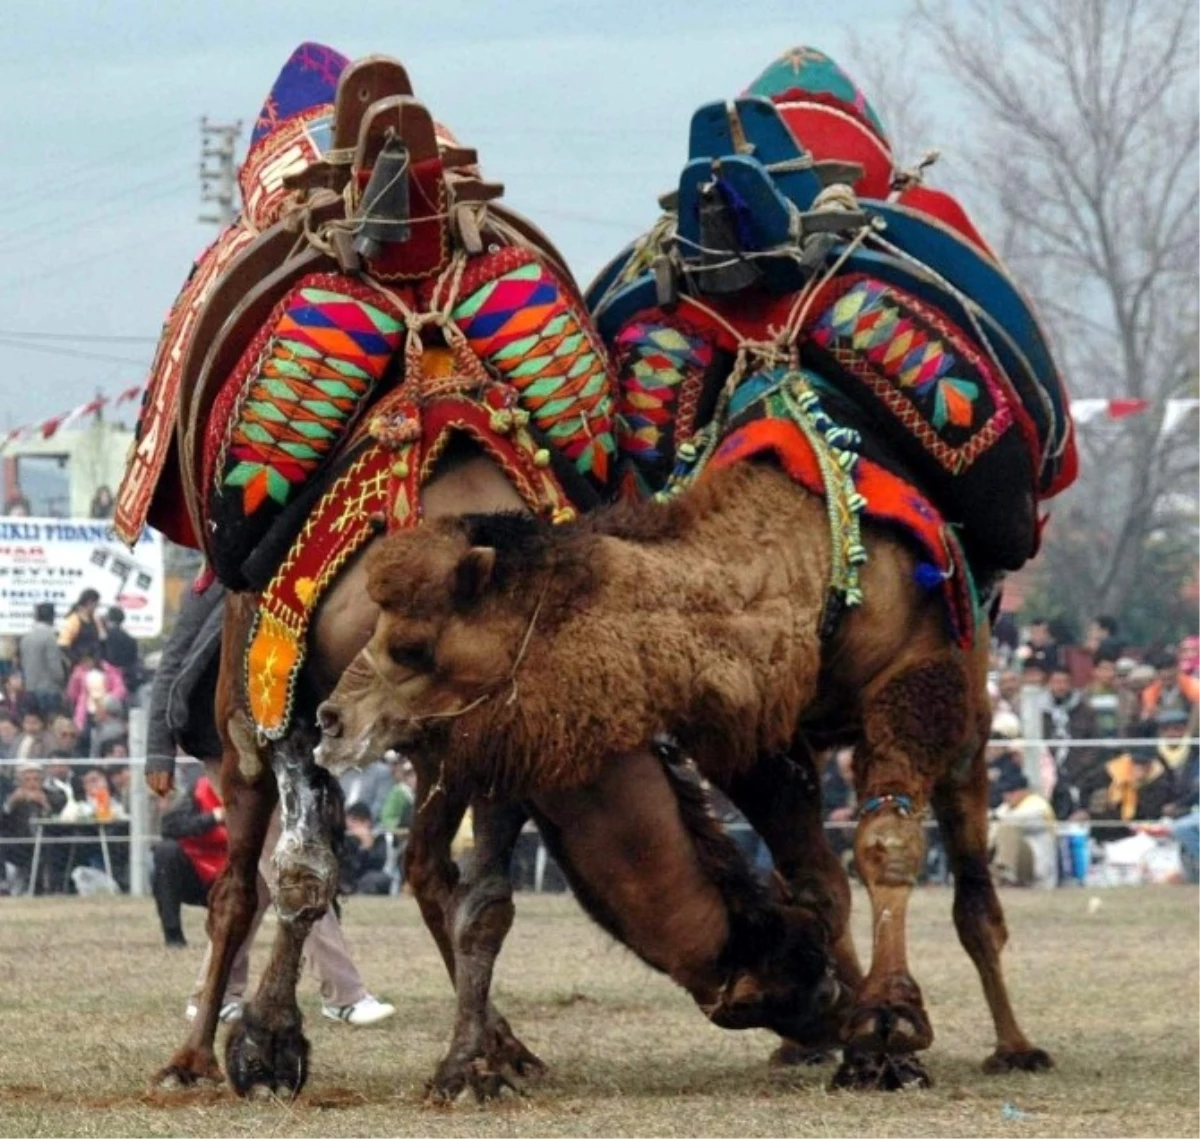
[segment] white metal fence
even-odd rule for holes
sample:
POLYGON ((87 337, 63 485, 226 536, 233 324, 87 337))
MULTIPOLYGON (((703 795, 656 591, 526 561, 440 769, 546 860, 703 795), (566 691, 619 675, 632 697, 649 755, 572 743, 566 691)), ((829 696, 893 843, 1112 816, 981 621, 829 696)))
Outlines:
MULTIPOLYGON (((145 783, 145 759, 136 753, 145 753, 145 712, 137 708, 131 712, 129 741, 132 758, 111 759, 81 758, 65 760, 28 759, 0 759, 0 776, 22 763, 35 762, 44 768, 55 763, 76 768, 112 769, 129 766, 130 772, 127 819, 105 824, 104 844, 128 845, 128 886, 131 895, 143 896, 149 893, 148 872, 150 847, 159 837, 156 809, 145 783), (127 826, 127 831, 113 830, 127 826)), ((1026 755, 1026 773, 1034 790, 1040 788, 1044 753, 1062 748, 1105 748, 1116 754, 1129 748, 1151 748, 1163 741, 1154 738, 1122 739, 1047 740, 1028 737, 1005 742, 1026 755)), ((1081 823, 1058 823, 1060 831, 1081 827, 1101 837, 1104 832, 1140 828, 1163 841, 1172 840, 1171 820, 1131 822, 1095 818, 1081 823)), ((88 842, 87 834, 46 834, 44 828, 38 843, 42 849, 88 842)), ((6 849, 15 846, 30 847, 31 837, 0 836, 0 870, 6 849)), ((829 832, 850 832, 858 825, 855 819, 825 822, 829 832)), ((199 761, 182 756, 179 760, 179 783, 187 781, 187 766, 200 767, 199 761)), ((1046 826, 1041 821, 1010 818, 1005 823, 1034 829, 1046 826)), ((537 881, 543 879, 547 855, 539 840, 537 881)), ((731 823, 729 830, 743 836, 752 832, 744 823, 731 823)), ((76 824, 80 831, 100 825, 93 819, 82 819, 76 824)))

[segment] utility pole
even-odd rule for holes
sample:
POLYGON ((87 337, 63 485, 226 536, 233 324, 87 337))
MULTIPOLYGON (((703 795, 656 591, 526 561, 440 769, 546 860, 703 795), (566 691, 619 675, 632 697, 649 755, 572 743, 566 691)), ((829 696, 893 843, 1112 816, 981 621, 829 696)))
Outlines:
POLYGON ((202 142, 200 172, 202 201, 215 203, 216 212, 200 215, 199 221, 224 227, 235 219, 236 172, 234 160, 236 147, 242 125, 240 120, 231 124, 216 124, 203 117, 201 121, 202 142))

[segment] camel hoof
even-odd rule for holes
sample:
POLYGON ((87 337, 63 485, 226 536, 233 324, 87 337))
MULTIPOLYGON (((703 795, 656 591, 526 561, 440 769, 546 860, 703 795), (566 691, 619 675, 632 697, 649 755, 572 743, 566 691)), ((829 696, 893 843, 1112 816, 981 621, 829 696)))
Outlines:
POLYGON ((933 1032, 925 1012, 919 1005, 905 1003, 890 1005, 876 1005, 858 1009, 852 1016, 846 1030, 845 1043, 856 1051, 883 1054, 911 1053, 927 1049, 933 1042, 933 1032))
POLYGON ((771 1055, 769 1062, 770 1067, 794 1067, 817 1066, 832 1062, 837 1059, 837 1053, 833 1050, 803 1045, 795 1041, 784 1040, 771 1055))
POLYGON ((829 1084, 832 1089, 897 1091, 932 1087, 932 1081, 924 1067, 916 1057, 909 1055, 882 1055, 873 1053, 847 1052, 829 1084))
POLYGON ((202 1058, 189 1056, 172 1060, 169 1064, 154 1075, 152 1082, 156 1088, 166 1091, 177 1090, 204 1084, 218 1085, 224 1080, 219 1067, 211 1057, 202 1058))
POLYGON ((1054 1061, 1048 1052, 1038 1048, 1029 1047, 1025 1049, 1015 1050, 998 1049, 984 1061, 982 1068, 986 1074, 997 1074, 1014 1071, 1024 1071, 1029 1072, 1048 1071, 1054 1067, 1054 1061))
POLYGON ((226 1064, 230 1082, 237 1094, 244 1097, 292 1099, 300 1093, 307 1079, 310 1046, 302 1031, 302 1021, 296 1009, 294 1022, 272 1030, 247 1006, 240 1021, 233 1026, 226 1044, 226 1064))
POLYGON ((484 1056, 469 1060, 447 1059, 442 1062, 434 1076, 427 1085, 426 1097, 429 1102, 444 1104, 460 1103, 472 1099, 480 1103, 502 1099, 506 1096, 521 1095, 521 1091, 503 1071, 497 1070, 484 1056))
POLYGON ((497 1066, 504 1071, 510 1070, 518 1076, 524 1078, 541 1078, 548 1072, 548 1067, 509 1030, 498 1033, 493 1053, 497 1066))

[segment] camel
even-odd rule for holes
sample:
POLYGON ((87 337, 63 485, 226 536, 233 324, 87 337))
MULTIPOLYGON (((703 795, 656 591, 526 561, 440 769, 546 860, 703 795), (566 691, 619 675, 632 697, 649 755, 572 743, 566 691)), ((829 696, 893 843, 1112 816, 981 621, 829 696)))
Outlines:
MULTIPOLYGON (((823 1024, 844 995, 828 973, 825 929, 806 907, 767 897, 692 787, 648 748, 635 749, 586 788, 538 797, 537 820, 575 889, 604 924, 650 963, 685 984, 715 1023, 729 1027, 767 1027, 790 1039, 824 1041, 823 1024)), ((225 1067, 238 1093, 298 1093, 308 1075, 308 1049, 295 996, 302 940, 329 903, 336 878, 328 837, 340 827, 340 795, 336 782, 312 762, 311 716, 297 715, 298 727, 280 743, 260 748, 249 729, 240 670, 252 612, 251 599, 235 595, 229 601, 222 654, 217 720, 225 746, 221 770, 230 840, 229 864, 210 899, 209 927, 214 949, 204 997, 185 1043, 156 1077, 169 1086, 221 1077, 213 1055, 216 1015, 235 950, 245 937, 255 904, 255 868, 276 799, 281 803, 284 838, 277 852, 279 929, 267 971, 227 1042, 225 1067)), ((449 1100, 468 1088, 484 1099, 543 1067, 486 999, 480 1007, 461 998, 474 975, 489 971, 514 915, 507 866, 527 813, 523 805, 447 786, 418 754, 418 804, 415 829, 406 853, 407 876, 460 995, 460 1014, 451 1048, 431 1082, 431 1092, 449 1100), (471 871, 461 885, 449 854, 450 840, 469 802, 474 810, 476 849, 471 871)), ((370 556, 358 559, 332 589, 317 621, 302 707, 314 708, 367 642, 380 612, 366 589, 370 556)), ((419 538, 466 509, 490 509, 512 518, 525 508, 502 472, 464 443, 450 450, 421 494, 427 522, 415 532, 419 538)))
MULTIPOLYGON (((782 877, 826 925, 841 980, 854 989, 853 1000, 836 1008, 845 1053, 835 1084, 893 1087, 928 1081, 916 1054, 932 1045, 932 1028, 907 960, 904 917, 923 854, 922 813, 931 804, 943 831, 955 882, 954 920, 961 942, 979 972, 998 1040, 984 1070, 1045 1070, 1053 1061, 1019 1029, 998 960, 1008 932, 988 870, 985 748, 991 719, 986 689, 986 632, 964 651, 949 638, 939 603, 913 580, 917 557, 894 533, 864 521, 863 605, 846 612, 823 641, 822 619, 830 584, 830 539, 825 503, 770 463, 747 461, 707 473, 688 493, 662 503, 620 504, 553 530, 513 513, 438 519, 419 533, 389 536, 372 555, 367 587, 381 614, 368 646, 317 711, 323 734, 316 761, 334 773, 390 745, 424 757, 448 797, 485 792, 491 802, 526 801, 552 822, 563 841, 594 832, 594 798, 622 778, 622 760, 665 732, 712 781, 730 791, 778 854, 782 877), (854 851, 870 896, 874 934, 870 969, 863 978, 846 929, 848 888, 835 860, 824 860, 810 747, 834 739, 855 743, 855 782, 862 811, 854 851), (806 807, 809 834, 795 834, 806 807)), ((601 920, 630 901, 618 876, 597 882, 583 904, 601 920)))

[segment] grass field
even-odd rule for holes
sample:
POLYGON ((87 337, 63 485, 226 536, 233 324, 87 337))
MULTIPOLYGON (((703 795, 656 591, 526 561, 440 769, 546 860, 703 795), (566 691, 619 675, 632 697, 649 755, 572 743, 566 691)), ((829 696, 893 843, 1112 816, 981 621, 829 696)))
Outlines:
MULTIPOLYGON (((313 1045, 312 1081, 297 1104, 247 1104, 215 1088, 149 1095, 147 1078, 183 1037, 183 1000, 200 959, 202 911, 187 910, 192 949, 163 950, 151 902, 128 899, 0 899, 0 1135, 269 1135, 916 1135, 1197 1135, 1198 926, 1196 889, 1163 887, 1103 891, 1101 908, 1089 914, 1086 891, 1010 892, 1005 897, 1012 938, 1005 960, 1018 1012, 1029 1036, 1056 1056, 1056 1073, 984 1077, 977 1066, 991 1048, 991 1030, 976 977, 952 930, 948 890, 920 891, 911 908, 911 958, 938 1033, 928 1058, 934 1089, 893 1095, 825 1091, 829 1068, 773 1073, 765 1064, 774 1042, 764 1033, 728 1033, 709 1026, 687 997, 590 926, 569 897, 518 896, 518 916, 498 973, 498 1002, 524 1039, 552 1069, 527 1098, 484 1107, 427 1108, 421 1091, 446 1042, 452 1017, 449 985, 411 899, 355 899, 346 907, 345 924, 368 987, 398 1004, 399 1015, 375 1029, 356 1030, 322 1019, 313 979, 303 978, 300 996, 313 1045)), ((865 946, 865 896, 856 896, 856 931, 865 946)), ((256 967, 270 943, 263 935, 256 947, 256 967)))

